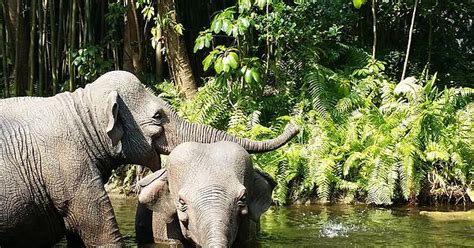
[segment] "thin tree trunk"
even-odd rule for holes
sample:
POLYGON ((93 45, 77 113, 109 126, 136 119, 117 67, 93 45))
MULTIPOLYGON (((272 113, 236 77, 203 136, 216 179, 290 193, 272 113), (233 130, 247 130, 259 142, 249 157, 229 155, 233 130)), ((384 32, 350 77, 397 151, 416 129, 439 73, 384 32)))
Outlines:
POLYGON ((4 92, 3 96, 6 98, 9 97, 9 91, 10 89, 8 75, 8 67, 7 65, 8 61, 7 56, 8 58, 7 50, 6 45, 7 47, 6 26, 6 18, 8 18, 4 15, 5 11, 4 1, 0 2, 0 9, 1 7, 0 15, 2 15, 0 27, 0 52, 2 56, 3 82, 4 80, 4 92))
POLYGON ((85 17, 85 26, 84 31, 85 39, 85 44, 91 44, 92 42, 93 35, 92 30, 92 24, 91 5, 91 0, 86 0, 84 1, 85 17))
POLYGON ((36 67, 37 62, 35 58, 36 52, 35 54, 37 41, 36 38, 36 26, 37 16, 36 11, 37 13, 37 8, 38 0, 32 0, 31 3, 31 8, 30 15, 31 13, 30 32, 29 56, 29 62, 28 73, 29 77, 28 82, 28 94, 31 96, 35 95, 34 94, 34 86, 36 67))
POLYGON ((18 23, 17 5, 19 4, 18 0, 1 0, 4 5, 3 14, 5 22, 5 26, 7 43, 6 45, 7 47, 8 59, 9 57, 14 65, 15 54, 16 38, 16 29, 18 26, 17 21, 18 23))
POLYGON ((162 44, 161 40, 162 36, 161 28, 157 28, 157 34, 156 34, 158 41, 156 44, 155 49, 155 66, 156 80, 159 82, 163 81, 164 76, 163 75, 163 67, 162 44))
POLYGON ((427 65, 428 63, 427 70, 428 70, 426 74, 428 77, 429 73, 429 68, 431 63, 432 53, 432 29, 433 29, 431 16, 429 16, 429 25, 428 48, 428 60, 427 65))
POLYGON ((55 95, 58 91, 58 74, 57 65, 58 61, 57 54, 58 54, 57 47, 57 28, 55 18, 56 18, 55 5, 55 0, 50 0, 49 6, 50 18, 50 22, 51 34, 50 39, 51 45, 50 60, 51 68, 52 88, 51 86, 52 94, 55 95))
POLYGON ((77 3, 78 5, 77 0, 72 0, 71 12, 70 31, 70 36, 69 43, 70 41, 69 58, 69 89, 70 91, 74 91, 75 87, 75 71, 74 66, 72 62, 73 58, 72 53, 76 50, 77 44, 77 3))
POLYGON ((65 16, 64 18, 65 14, 64 7, 65 1, 59 0, 58 26, 57 36, 57 40, 56 42, 57 46, 56 50, 57 66, 57 73, 58 71, 57 78, 58 84, 56 89, 56 93, 60 91, 60 87, 63 82, 64 75, 63 70, 63 62, 65 58, 65 57, 62 55, 66 53, 64 52, 65 30, 64 23, 66 19, 65 16))
POLYGON ((412 39, 413 30, 416 13, 417 6, 418 2, 418 0, 415 0, 414 7, 412 15, 410 27, 409 34, 408 42, 407 46, 406 55, 405 59, 402 74, 401 79, 402 81, 405 77, 406 70, 409 57, 410 48, 412 39))
POLYGON ((372 8, 373 26, 373 42, 372 55, 372 59, 375 59, 376 49, 377 40, 376 27, 376 15, 375 6, 376 0, 372 0, 372 8))
POLYGON ((16 35, 15 58, 14 81, 16 96, 25 96, 27 88, 28 82, 28 66, 29 44, 29 34, 27 18, 29 11, 28 1, 23 0, 19 0, 17 6, 17 12, 16 12, 18 21, 17 22, 16 35))
POLYGON ((43 97, 45 89, 46 63, 45 54, 46 56, 46 44, 45 40, 46 28, 45 26, 46 22, 45 17, 46 19, 46 12, 48 0, 41 0, 38 11, 38 20, 39 38, 38 61, 38 79, 39 83, 38 90, 38 95, 43 97))
MULTIPOLYGON (((192 98, 197 92, 197 83, 192 72, 192 68, 191 67, 183 38, 175 31, 173 26, 170 24, 163 27, 163 34, 165 41, 165 46, 167 49, 167 54, 168 62, 171 68, 171 72, 175 83, 180 89, 185 94, 186 98, 192 98)), ((159 14, 162 16, 169 15, 172 23, 178 23, 174 0, 163 0, 158 4, 159 14)))

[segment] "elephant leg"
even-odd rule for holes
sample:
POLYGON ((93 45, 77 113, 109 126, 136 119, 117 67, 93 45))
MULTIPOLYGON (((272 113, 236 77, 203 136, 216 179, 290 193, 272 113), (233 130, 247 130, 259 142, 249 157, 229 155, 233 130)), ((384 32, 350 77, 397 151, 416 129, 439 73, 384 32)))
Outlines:
POLYGON ((67 247, 70 248, 80 248, 85 247, 85 245, 82 240, 77 234, 69 232, 66 232, 67 247))
POLYGON ((177 215, 173 215, 171 219, 162 214, 163 213, 153 212, 153 218, 152 223, 153 231, 153 235, 155 242, 160 242, 172 244, 179 244, 181 240, 185 240, 181 232, 179 221, 177 215))
POLYGON ((233 247, 255 247, 256 245, 257 235, 259 228, 259 220, 258 222, 254 222, 254 221, 247 218, 243 218, 241 221, 238 231, 236 239, 234 243, 233 247))
POLYGON ((68 212, 65 218, 66 229, 70 232, 78 235, 87 247, 94 246, 123 247, 124 245, 115 217, 113 209, 109 198, 99 177, 98 179, 86 185, 81 185, 73 199, 70 202, 68 208, 68 212))
POLYGON ((147 208, 147 207, 140 203, 138 203, 136 212, 135 221, 136 243, 141 244, 154 243, 153 235, 152 222, 152 218, 153 212, 147 208))

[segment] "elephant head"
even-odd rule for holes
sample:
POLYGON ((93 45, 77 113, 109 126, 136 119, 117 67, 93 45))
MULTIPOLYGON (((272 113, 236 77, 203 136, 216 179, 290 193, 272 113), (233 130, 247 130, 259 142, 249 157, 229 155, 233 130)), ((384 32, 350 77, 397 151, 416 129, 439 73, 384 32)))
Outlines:
MULTIPOLYGON (((114 158, 122 163, 132 163, 146 166, 154 170, 159 169, 159 154, 168 154, 179 144, 190 141, 205 143, 210 143, 218 141, 231 141, 239 144, 248 152, 255 153, 273 150, 283 145, 299 132, 297 127, 291 123, 281 135, 274 139, 265 141, 253 141, 236 137, 208 126, 190 123, 179 117, 167 103, 155 95, 141 83, 133 74, 122 71, 114 71, 105 74, 92 83, 86 86, 84 90, 78 90, 73 93, 82 102, 89 100, 96 113, 102 113, 101 118, 96 118, 94 122, 104 133, 102 142, 107 143, 109 152, 114 158)), ((91 115, 89 111, 82 111, 84 116, 91 115)))
POLYGON ((276 183, 269 177, 253 168, 248 152, 236 143, 223 141, 209 144, 191 142, 181 144, 172 151, 167 160, 166 168, 158 171, 142 179, 139 183, 143 188, 139 196, 139 201, 153 211, 153 229, 155 240, 170 239, 169 234, 175 232, 171 230, 164 230, 163 227, 174 221, 180 223, 175 228, 179 229, 183 237, 203 247, 230 247, 236 238, 239 230, 246 230, 242 225, 250 220, 257 224, 261 214, 267 210, 271 204, 272 191, 276 183))

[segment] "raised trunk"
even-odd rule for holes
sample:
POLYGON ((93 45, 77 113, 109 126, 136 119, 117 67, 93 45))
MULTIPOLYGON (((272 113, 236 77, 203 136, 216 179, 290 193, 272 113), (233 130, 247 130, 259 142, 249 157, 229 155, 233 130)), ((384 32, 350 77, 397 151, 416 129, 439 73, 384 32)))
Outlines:
POLYGON ((169 121, 163 124, 164 127, 163 140, 159 146, 161 153, 168 154, 178 145, 185 142, 189 142, 212 143, 220 141, 229 141, 234 142, 240 145, 250 153, 262 153, 277 149, 285 144, 300 131, 297 126, 291 123, 286 128, 284 132, 274 139, 262 141, 255 141, 234 136, 224 131, 216 129, 212 127, 200 124, 191 123, 181 118, 166 104, 167 109, 165 110, 169 121))
POLYGON ((203 143, 212 143, 220 141, 229 141, 234 142, 240 145, 250 153, 259 153, 266 152, 277 149, 285 144, 298 133, 298 129, 295 125, 291 124, 286 128, 284 132, 274 139, 263 141, 255 141, 234 136, 224 131, 216 129, 212 127, 183 121, 181 125, 180 133, 181 141, 184 142, 191 141, 203 143))

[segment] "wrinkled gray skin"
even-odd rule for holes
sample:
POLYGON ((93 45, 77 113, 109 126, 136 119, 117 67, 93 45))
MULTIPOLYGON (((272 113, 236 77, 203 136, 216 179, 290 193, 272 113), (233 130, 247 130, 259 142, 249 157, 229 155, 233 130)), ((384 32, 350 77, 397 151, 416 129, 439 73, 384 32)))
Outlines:
POLYGON ((39 247, 50 246, 59 240, 66 234, 68 241, 84 242, 85 246, 96 246, 100 245, 121 246, 123 242, 115 218, 111 204, 104 187, 113 169, 124 164, 137 164, 156 170, 160 168, 160 154, 167 154, 180 143, 187 141, 211 142, 221 140, 231 140, 240 144, 250 152, 261 152, 279 147, 296 134, 297 129, 292 125, 276 139, 263 142, 255 142, 231 136, 224 132, 205 126, 188 123, 179 118, 166 103, 157 97, 144 87, 135 76, 127 72, 115 71, 106 74, 87 86, 72 93, 66 92, 47 98, 25 97, 0 100, 0 247, 39 247))
MULTIPOLYGON (((207 144, 192 142, 184 143, 176 147, 168 157, 166 168, 158 171, 144 178, 139 183, 143 188, 139 196, 139 201, 153 211, 153 236, 155 241, 190 240, 198 246, 207 247, 230 247, 236 239, 240 242, 245 241, 256 234, 256 225, 259 221, 260 215, 268 209, 272 201, 271 197, 275 182, 269 177, 253 169, 249 155, 245 149, 233 142, 222 141, 217 143, 207 144)), ((142 240, 145 234, 137 233, 137 238, 142 240)))

